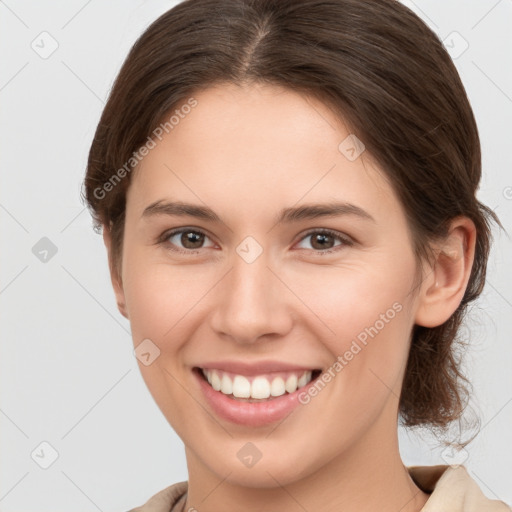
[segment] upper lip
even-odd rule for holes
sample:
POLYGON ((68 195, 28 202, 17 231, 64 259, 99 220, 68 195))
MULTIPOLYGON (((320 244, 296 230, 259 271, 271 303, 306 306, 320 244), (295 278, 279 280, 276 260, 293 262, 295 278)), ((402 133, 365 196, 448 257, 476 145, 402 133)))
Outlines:
POLYGON ((224 360, 222 361, 217 361, 207 362, 197 365, 198 368, 207 369, 216 369, 241 375, 250 376, 258 375, 266 373, 277 372, 319 370, 320 367, 307 366, 280 361, 266 360, 251 363, 244 361, 224 360))

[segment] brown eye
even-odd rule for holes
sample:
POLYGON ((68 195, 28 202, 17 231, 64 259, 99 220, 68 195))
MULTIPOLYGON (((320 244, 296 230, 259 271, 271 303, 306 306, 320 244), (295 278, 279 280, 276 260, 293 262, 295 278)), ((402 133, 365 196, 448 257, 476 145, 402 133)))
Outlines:
POLYGON ((315 251, 313 252, 329 253, 339 250, 335 247, 352 246, 353 242, 335 231, 329 230, 315 230, 307 233, 301 240, 310 240, 310 245, 315 251), (339 244, 335 245, 336 240, 340 242, 339 244))
POLYGON ((328 234, 322 233, 318 233, 316 234, 310 235, 312 242, 312 246, 317 249, 328 249, 333 247, 334 240, 332 236, 328 234))
POLYGON ((163 234, 159 241, 161 243, 169 246, 174 251, 182 253, 187 253, 196 251, 203 248, 205 240, 210 238, 204 233, 195 229, 183 228, 178 230, 174 230, 163 234))
POLYGON ((182 231, 179 239, 180 243, 182 243, 185 248, 190 249, 196 249, 200 247, 204 241, 204 234, 190 231, 182 231))

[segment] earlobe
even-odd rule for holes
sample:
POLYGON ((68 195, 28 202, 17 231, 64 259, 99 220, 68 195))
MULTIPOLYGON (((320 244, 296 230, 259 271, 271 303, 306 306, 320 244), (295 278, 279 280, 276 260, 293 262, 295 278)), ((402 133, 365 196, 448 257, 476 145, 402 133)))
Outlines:
POLYGON ((461 217, 452 221, 449 233, 445 240, 436 249, 436 259, 430 271, 425 277, 420 291, 418 307, 416 312, 415 323, 425 327, 436 327, 446 322, 458 307, 464 295, 470 276, 474 258, 476 239, 476 229, 473 222, 468 217, 461 217))
POLYGON ((128 319, 128 315, 126 307, 124 292, 121 276, 117 272, 113 263, 111 230, 106 226, 104 224, 102 230, 104 243, 107 250, 109 270, 112 284, 117 303, 118 309, 123 316, 128 319))

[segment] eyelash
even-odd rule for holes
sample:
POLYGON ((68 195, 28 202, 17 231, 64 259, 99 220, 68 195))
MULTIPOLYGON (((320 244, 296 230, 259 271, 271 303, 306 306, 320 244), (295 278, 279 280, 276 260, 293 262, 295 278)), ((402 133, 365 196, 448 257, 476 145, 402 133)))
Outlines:
MULTIPOLYGON (((299 242, 313 234, 329 235, 342 242, 341 246, 339 245, 334 248, 323 250, 312 250, 320 255, 328 254, 336 252, 344 246, 350 246, 354 245, 354 242, 336 231, 324 228, 326 229, 313 229, 308 231, 300 238, 299 242)), ((209 236, 201 230, 193 228, 182 228, 165 232, 161 235, 157 241, 157 244, 168 246, 169 249, 180 254, 185 254, 189 255, 196 254, 202 249, 191 250, 175 248, 170 244, 169 239, 173 236, 180 233, 189 232, 204 235, 209 238, 209 236)))

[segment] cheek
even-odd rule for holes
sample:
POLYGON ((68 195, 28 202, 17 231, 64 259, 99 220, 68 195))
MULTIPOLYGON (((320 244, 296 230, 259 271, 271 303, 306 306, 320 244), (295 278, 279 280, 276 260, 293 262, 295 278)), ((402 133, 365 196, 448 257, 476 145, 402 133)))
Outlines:
POLYGON ((212 284, 207 284, 212 280, 212 276, 202 275, 198 267, 192 270, 159 262, 154 262, 141 251, 140 255, 135 252, 126 258, 126 278, 124 290, 129 311, 130 321, 135 340, 142 337, 153 339, 167 349, 174 347, 168 345, 170 339, 181 339, 176 334, 180 329, 182 320, 192 313, 197 314, 201 307, 201 299, 205 296, 212 284))
POLYGON ((391 388, 395 390, 407 359, 410 332, 412 325, 409 294, 415 269, 413 255, 409 254, 398 263, 391 256, 375 258, 379 265, 372 265, 365 262, 332 269, 319 269, 296 281, 302 284, 298 294, 316 315, 311 321, 310 328, 323 335, 319 338, 331 354, 333 363, 338 360, 338 365, 333 369, 335 386, 338 390, 337 394, 346 406, 356 403, 374 403, 377 408, 389 394, 391 388))
POLYGON ((193 287, 186 274, 177 267, 172 268, 168 265, 150 263, 150 258, 135 251, 126 257, 126 278, 124 289, 129 311, 130 323, 133 341, 135 347, 148 338, 158 347, 158 355, 148 366, 139 360, 138 364, 141 375, 150 393, 166 418, 180 436, 186 437, 183 427, 182 411, 190 408, 190 396, 184 392, 180 383, 183 379, 180 354, 189 336, 187 329, 188 316, 201 305, 196 302, 205 292, 197 281, 193 287))
POLYGON ((397 263, 391 255, 380 254, 358 261, 354 258, 339 265, 312 267, 306 271, 291 273, 286 278, 288 282, 294 283, 294 291, 304 304, 309 312, 306 316, 312 319, 311 327, 318 331, 324 324, 325 340, 333 339, 333 343, 328 342, 334 352, 339 354, 347 341, 359 337, 363 341, 369 330, 375 335, 375 328, 380 333, 398 331, 403 328, 402 320, 409 315, 407 308, 410 302, 408 295, 412 284, 414 267, 412 254, 397 263), (316 316, 311 316, 312 311, 316 316))

